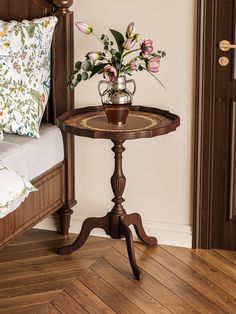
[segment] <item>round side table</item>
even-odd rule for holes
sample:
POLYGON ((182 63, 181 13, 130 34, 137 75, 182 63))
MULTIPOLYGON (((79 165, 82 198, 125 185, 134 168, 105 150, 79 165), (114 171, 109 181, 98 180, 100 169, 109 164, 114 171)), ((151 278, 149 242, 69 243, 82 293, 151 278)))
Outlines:
POLYGON ((99 139, 99 138, 110 139, 114 144, 112 150, 115 155, 115 167, 114 172, 111 178, 111 184, 114 195, 113 201, 114 205, 111 211, 106 214, 106 216, 99 218, 92 217, 85 220, 80 233, 73 244, 59 248, 58 254, 69 254, 80 248, 86 241, 93 228, 100 228, 104 230, 106 234, 113 238, 117 239, 125 237, 127 245, 128 254, 130 262, 134 275, 137 280, 141 280, 142 276, 136 262, 133 244, 133 239, 131 230, 128 226, 133 225, 139 239, 149 246, 153 246, 157 245, 157 238, 146 236, 142 223, 141 216, 137 213, 127 214, 122 204, 125 200, 122 196, 125 188, 126 180, 122 170, 122 154, 125 150, 123 143, 127 140, 152 137, 166 134, 175 130, 180 124, 180 118, 176 115, 169 112, 155 108, 140 106, 133 106, 125 125, 113 125, 108 123, 104 112, 101 106, 98 107, 92 106, 71 111, 66 113, 58 118, 58 124, 62 131, 71 133, 75 135, 99 139))

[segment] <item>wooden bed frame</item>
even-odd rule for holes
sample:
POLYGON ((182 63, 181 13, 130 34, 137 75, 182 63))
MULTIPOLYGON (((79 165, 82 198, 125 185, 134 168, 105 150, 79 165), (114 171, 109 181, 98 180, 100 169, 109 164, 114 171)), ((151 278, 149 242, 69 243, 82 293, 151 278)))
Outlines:
MULTIPOLYGON (((56 120, 59 115, 74 108, 74 93, 67 88, 67 82, 73 68, 74 60, 74 52, 73 31, 74 27, 73 14, 69 9, 73 3, 73 0, 1 0, 0 11, 0 19, 6 21, 15 20, 20 21, 24 19, 30 20, 34 18, 38 18, 50 15, 56 15, 59 21, 56 27, 52 47, 52 86, 50 99, 43 120, 50 123, 56 124, 56 120)), ((66 235, 69 231, 70 219, 72 212, 71 208, 76 204, 74 193, 74 140, 72 136, 63 134, 64 141, 65 155, 65 160, 31 182, 38 188, 38 192, 32 193, 19 208, 4 218, 0 220, 0 247, 3 247, 6 243, 20 234, 38 223, 50 214, 58 210, 60 216, 61 232, 66 235)))

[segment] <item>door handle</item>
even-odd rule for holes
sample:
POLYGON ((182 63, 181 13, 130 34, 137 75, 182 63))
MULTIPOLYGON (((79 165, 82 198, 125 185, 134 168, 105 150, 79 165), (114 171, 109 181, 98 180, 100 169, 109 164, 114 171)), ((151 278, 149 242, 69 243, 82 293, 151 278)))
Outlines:
POLYGON ((236 49, 236 44, 232 44, 227 40, 222 40, 219 44, 219 46, 220 50, 225 51, 229 51, 231 49, 236 49))

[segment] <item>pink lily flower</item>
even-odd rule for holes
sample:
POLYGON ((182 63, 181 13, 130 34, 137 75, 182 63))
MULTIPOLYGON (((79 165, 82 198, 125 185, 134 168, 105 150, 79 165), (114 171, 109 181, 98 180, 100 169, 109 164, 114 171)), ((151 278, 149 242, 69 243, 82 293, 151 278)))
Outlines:
POLYGON ((123 44, 123 48, 126 50, 130 50, 134 47, 136 43, 136 39, 135 38, 133 39, 128 38, 128 40, 127 38, 123 44))

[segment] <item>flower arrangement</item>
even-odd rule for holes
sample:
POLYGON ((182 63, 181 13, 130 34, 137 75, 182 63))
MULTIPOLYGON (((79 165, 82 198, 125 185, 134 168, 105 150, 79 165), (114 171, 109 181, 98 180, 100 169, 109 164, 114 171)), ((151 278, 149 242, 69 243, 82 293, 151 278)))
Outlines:
POLYGON ((150 39, 141 40, 141 34, 136 33, 135 24, 132 22, 128 25, 125 37, 118 31, 111 29, 109 29, 117 44, 117 50, 114 46, 114 43, 108 36, 103 34, 100 38, 94 33, 93 29, 90 25, 80 22, 76 22, 77 28, 83 33, 88 35, 92 34, 100 41, 104 48, 104 51, 94 51, 88 52, 83 61, 77 61, 68 86, 72 89, 76 87, 81 81, 85 81, 91 78, 96 74, 103 74, 104 79, 110 82, 115 82, 118 77, 127 75, 132 76, 134 72, 141 71, 145 71, 152 75, 164 88, 163 85, 154 74, 159 72, 161 58, 165 57, 166 53, 163 51, 154 52, 153 41, 150 39), (132 58, 127 58, 132 56, 132 58))

